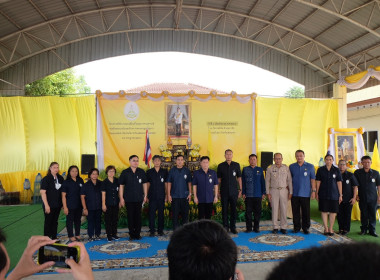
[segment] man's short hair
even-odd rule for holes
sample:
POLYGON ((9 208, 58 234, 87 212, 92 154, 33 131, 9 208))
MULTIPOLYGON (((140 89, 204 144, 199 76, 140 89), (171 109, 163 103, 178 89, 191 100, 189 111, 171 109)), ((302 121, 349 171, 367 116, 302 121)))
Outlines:
POLYGON ((331 159, 334 160, 334 158, 331 154, 327 154, 324 158, 325 160, 329 157, 333 158, 331 159))
POLYGON ((200 220, 186 224, 182 227, 177 229, 173 234, 167 248, 167 253, 169 264, 169 280, 192 280, 194 279, 201 280, 211 279, 216 280, 227 280, 234 277, 237 260, 237 246, 221 225, 213 221, 207 220, 200 220))
POLYGON ((181 156, 184 160, 184 156, 181 154, 182 155, 177 155, 176 159, 180 158, 181 156))
MULTIPOLYGON (((0 273, 5 268, 7 264, 7 260, 6 253, 0 247, 0 273)), ((1 228, 0 231, 0 243, 4 243, 6 240, 6 238, 4 233, 1 228)))
POLYGON ((137 155, 132 155, 129 157, 129 161, 134 158, 136 157, 139 158, 137 155))
POLYGON ((230 149, 226 149, 225 151, 225 155, 227 152, 232 152, 232 153, 234 152, 230 149))
POLYGON ((299 149, 299 151, 298 149, 295 153, 295 155, 298 153, 303 153, 303 155, 305 155, 304 151, 299 149))
POLYGON ((255 154, 250 154, 249 156, 249 160, 251 157, 255 157, 257 160, 257 155, 255 154))
POLYGON ((325 278, 329 278, 337 280, 356 279, 373 279, 380 275, 380 245, 373 243, 363 242, 357 243, 348 243, 318 247, 313 248, 303 252, 297 253, 280 262, 267 277, 266 280, 296 280, 300 279, 317 280, 325 278))
POLYGON ((346 162, 344 163, 348 162, 344 159, 340 159, 338 163, 340 165, 341 162, 346 162))
POLYGON ((282 154, 278 152, 276 153, 275 153, 273 157, 274 157, 275 159, 276 155, 280 155, 281 157, 282 158, 283 158, 282 154))
POLYGON ((202 156, 200 159, 201 163, 202 161, 208 159, 206 160, 210 161, 210 158, 207 156, 202 156))
POLYGON ((367 155, 365 157, 364 155, 361 159, 361 161, 365 160, 369 160, 372 161, 371 157, 367 155))
POLYGON ((161 156, 157 155, 154 155, 152 159, 154 161, 156 159, 157 159, 161 160, 161 156))

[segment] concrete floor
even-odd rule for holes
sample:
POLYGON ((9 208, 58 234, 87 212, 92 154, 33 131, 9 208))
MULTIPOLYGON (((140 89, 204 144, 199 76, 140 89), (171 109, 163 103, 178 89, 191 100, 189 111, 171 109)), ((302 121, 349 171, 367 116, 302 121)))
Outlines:
MULTIPOLYGON (((116 270, 98 271, 94 272, 95 279, 104 280, 117 280, 121 279, 140 280, 159 280, 168 279, 168 270, 167 266, 162 268, 136 269, 124 269, 116 270)), ((279 262, 256 262, 254 263, 238 264, 238 268, 242 271, 246 279, 264 280, 266 277, 279 262)), ((47 274, 45 275, 35 275, 24 279, 33 280, 61 280, 74 279, 70 274, 47 274)))

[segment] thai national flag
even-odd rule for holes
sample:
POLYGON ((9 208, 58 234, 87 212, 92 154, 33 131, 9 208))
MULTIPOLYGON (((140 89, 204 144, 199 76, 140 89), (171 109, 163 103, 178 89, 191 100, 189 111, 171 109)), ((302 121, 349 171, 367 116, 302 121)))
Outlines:
POLYGON ((149 138, 148 130, 146 130, 146 137, 145 139, 146 141, 144 153, 144 157, 143 160, 144 160, 146 165, 150 168, 150 162, 152 158, 150 143, 149 138))

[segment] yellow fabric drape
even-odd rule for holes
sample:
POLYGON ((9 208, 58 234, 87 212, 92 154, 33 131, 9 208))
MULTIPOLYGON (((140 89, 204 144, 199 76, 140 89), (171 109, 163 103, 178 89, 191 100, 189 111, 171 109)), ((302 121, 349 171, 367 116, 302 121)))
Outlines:
MULTIPOLYGON (((348 83, 356 83, 362 79, 368 72, 368 70, 367 70, 356 74, 345 77, 345 81, 348 83)), ((380 71, 380 66, 376 66, 378 67, 374 67, 372 68, 376 71, 380 71)))
POLYGON ((301 149, 305 151, 307 162, 318 165, 319 159, 325 155, 328 147, 327 144, 328 140, 327 133, 329 127, 339 127, 338 101, 334 100, 293 99, 281 98, 265 98, 257 97, 256 101, 257 117, 256 121, 257 127, 257 150, 259 158, 262 151, 282 152, 285 164, 290 164, 296 161, 294 154, 297 149, 301 149))
POLYGON ((23 191, 23 183, 25 178, 29 178, 33 190, 34 180, 38 172, 45 175, 51 161, 57 161, 60 165, 61 172, 67 170, 70 165, 81 165, 81 154, 96 154, 95 96, 64 97, 0 97, 0 179, 5 190, 10 192, 23 191))

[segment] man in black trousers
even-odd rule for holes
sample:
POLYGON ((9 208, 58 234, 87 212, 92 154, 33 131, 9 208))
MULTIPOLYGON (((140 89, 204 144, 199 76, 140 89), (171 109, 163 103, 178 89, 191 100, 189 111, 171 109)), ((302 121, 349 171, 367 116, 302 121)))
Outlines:
POLYGON ((237 234, 236 228, 236 224, 237 210, 236 211, 237 201, 238 197, 241 197, 242 193, 242 186, 241 171, 239 163, 232 161, 233 154, 232 150, 228 149, 225 152, 225 159, 227 160, 219 164, 217 170, 217 175, 220 186, 220 190, 222 207, 222 213, 223 225, 226 230, 230 229, 232 233, 237 234), (228 225, 228 206, 230 206, 230 225, 228 225))
POLYGON ((165 192, 166 194, 168 171, 165 169, 160 167, 161 165, 161 157, 158 155, 153 155, 153 161, 154 167, 147 171, 148 190, 149 210, 149 221, 150 235, 152 238, 155 234, 155 222, 156 212, 157 210, 158 222, 158 235, 163 236, 164 220, 165 192))
POLYGON ((372 165, 371 157, 367 156, 363 156, 361 160, 363 167, 362 169, 356 170, 354 174, 358 182, 359 207, 361 212, 361 230, 360 235, 365 235, 368 231, 371 236, 378 237, 377 233, 375 232, 376 220, 376 210, 377 204, 380 204, 380 196, 377 194, 380 193, 380 176, 378 171, 371 169, 371 163, 372 165))

